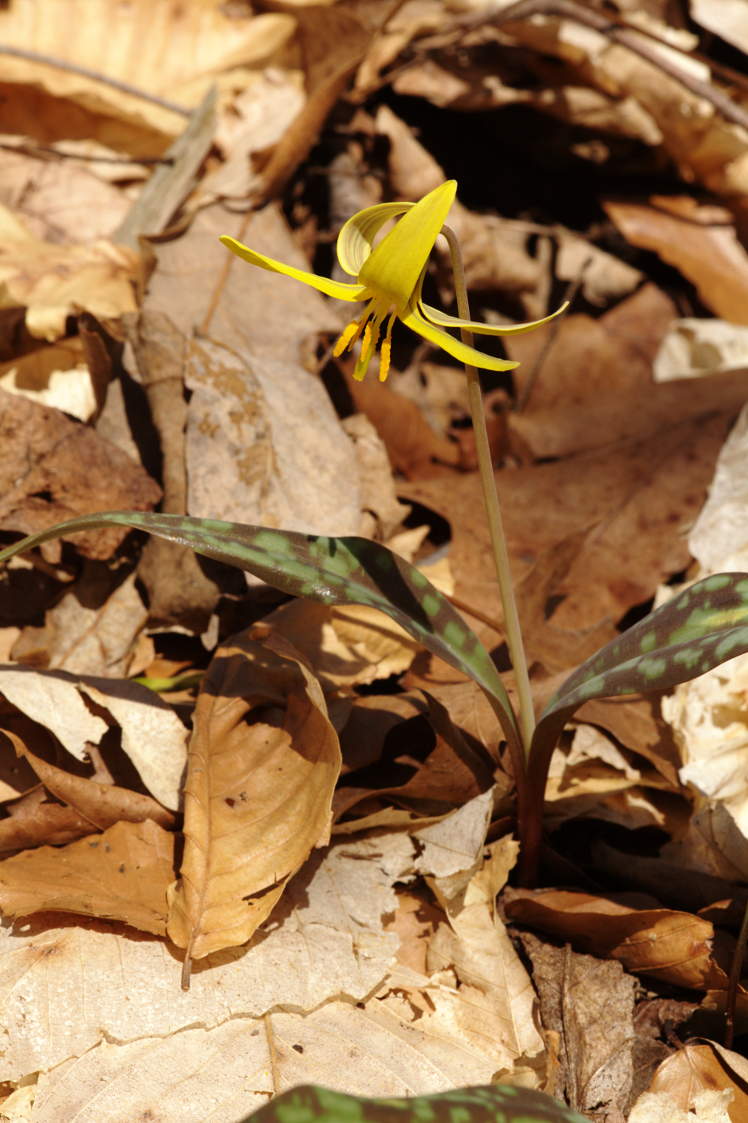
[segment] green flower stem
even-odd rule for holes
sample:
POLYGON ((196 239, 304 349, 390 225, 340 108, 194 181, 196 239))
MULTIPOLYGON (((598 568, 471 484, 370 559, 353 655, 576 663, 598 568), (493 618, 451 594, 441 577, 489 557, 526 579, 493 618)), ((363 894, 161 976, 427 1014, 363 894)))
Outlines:
MULTIPOLYGON (((527 761, 535 725, 535 720, 526 655, 524 649, 510 568, 509 558, 495 481, 479 377, 475 367, 465 364, 468 387, 468 394, 476 445, 477 457, 490 538, 495 564, 504 616, 504 625, 507 644, 517 686, 520 732, 526 762, 527 761)), ((446 225, 441 229, 448 241, 452 264, 459 317, 470 320, 470 313, 461 250, 455 232, 446 225)), ((461 328, 462 341, 469 346, 473 345, 473 334, 461 328)))

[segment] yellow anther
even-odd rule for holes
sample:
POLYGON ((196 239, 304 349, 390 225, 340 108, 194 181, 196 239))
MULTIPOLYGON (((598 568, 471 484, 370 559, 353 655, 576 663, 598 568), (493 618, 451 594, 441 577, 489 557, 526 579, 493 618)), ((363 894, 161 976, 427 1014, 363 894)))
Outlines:
POLYGON ((389 333, 381 345, 380 354, 379 377, 380 382, 385 382, 389 371, 391 358, 391 339, 389 333))
POLYGON ((361 329, 361 320, 350 322, 345 328, 336 342, 333 348, 333 356, 338 357, 357 339, 361 329))

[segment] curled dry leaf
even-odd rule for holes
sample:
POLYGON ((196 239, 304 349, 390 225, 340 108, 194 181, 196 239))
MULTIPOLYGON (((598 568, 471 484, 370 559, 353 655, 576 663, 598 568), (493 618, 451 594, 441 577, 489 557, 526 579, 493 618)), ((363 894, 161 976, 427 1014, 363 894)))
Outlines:
MULTIPOLYGON (((4 453, 0 465, 0 525, 5 530, 32 533, 71 516, 109 509, 150 509, 160 499, 160 489, 143 468, 123 452, 91 429, 69 419, 60 411, 0 390, 0 439, 4 453)), ((76 550, 85 556, 102 560, 111 556, 125 535, 121 529, 108 528, 75 536, 76 550)), ((56 545, 48 556, 55 558, 60 547, 56 545)))
POLYGON ((84 309, 103 319, 117 317, 136 310, 134 286, 139 267, 139 255, 128 248, 103 240, 87 243, 59 245, 43 241, 30 233, 8 208, 0 206, 0 228, 3 244, 0 253, 0 307, 26 307, 26 327, 32 335, 51 341, 64 337, 67 317, 77 310, 84 309))
POLYGON ((654 251, 696 285, 703 301, 717 316, 736 324, 748 324, 746 297, 748 293, 748 256, 729 221, 729 211, 714 216, 715 207, 699 207, 690 199, 653 197, 648 205, 626 202, 605 202, 605 210, 625 238, 635 246, 654 251))
POLYGON ((166 889, 173 875, 174 836, 150 820, 140 823, 117 823, 102 834, 90 835, 59 849, 46 846, 26 851, 0 862, 0 908, 8 916, 23 916, 46 911, 61 911, 121 921, 143 931, 163 936, 166 923, 166 889))
POLYGON ((533 893, 526 891, 513 892, 506 904, 507 916, 513 920, 573 941, 582 950, 606 958, 617 958, 627 969, 678 985, 698 989, 725 989, 728 977, 712 956, 714 929, 712 923, 691 914, 660 908, 635 909, 606 898, 591 896, 585 893, 555 890, 533 893))
POLYGON ((271 645, 262 645, 241 634, 218 650, 204 678, 196 706, 185 790, 185 848, 179 882, 170 889, 168 933, 173 942, 187 950, 186 961, 247 942, 278 901, 288 881, 317 845, 325 844, 329 835, 332 795, 341 766, 338 738, 329 720, 320 685, 289 645, 275 637, 271 645))
POLYGON ((98 782, 69 772, 56 766, 34 751, 16 734, 8 730, 4 734, 13 744, 18 755, 27 760, 40 780, 52 795, 65 803, 91 824, 92 829, 104 830, 120 821, 142 822, 150 819, 164 828, 174 827, 174 816, 150 796, 116 785, 98 782))
POLYGON ((72 841, 92 832, 91 823, 71 807, 52 800, 42 786, 38 786, 4 807, 9 817, 0 820, 0 852, 36 847, 42 844, 59 845, 72 841))
POLYGON ((740 1123, 748 1117, 748 1063, 743 1056, 712 1042, 690 1042, 666 1059, 658 1068, 649 1089, 651 1093, 667 1093, 679 1108, 685 1111, 691 1109, 698 1094, 706 1090, 722 1092, 727 1089, 731 1094, 724 1105, 732 1123, 740 1123))

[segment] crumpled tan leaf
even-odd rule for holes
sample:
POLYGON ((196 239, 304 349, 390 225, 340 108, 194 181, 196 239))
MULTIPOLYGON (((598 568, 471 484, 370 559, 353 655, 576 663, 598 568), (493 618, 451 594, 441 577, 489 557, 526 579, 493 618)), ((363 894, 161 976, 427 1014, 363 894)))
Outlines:
POLYGON ((8 208, 0 206, 0 308, 26 307, 26 327, 33 336, 53 341, 65 335, 66 318, 77 310, 84 309, 101 319, 114 318, 136 310, 134 284, 139 270, 139 255, 129 249, 101 239, 88 243, 61 245, 46 242, 34 236, 8 208))
POLYGON ((211 1028, 235 1018, 260 1018, 271 1009, 311 1010, 341 996, 346 1006, 365 999, 384 979, 397 950, 397 937, 383 929, 383 917, 394 912, 396 899, 392 884, 411 875, 414 847, 403 832, 368 839, 344 841, 324 853, 313 856, 286 891, 281 912, 249 947, 211 955, 194 967, 189 993, 179 993, 179 961, 162 940, 124 935, 117 925, 77 918, 71 924, 44 913, 21 926, 0 928, 0 1027, 5 1043, 0 1063, 0 1080, 15 1080, 84 1054, 103 1039, 125 1043, 148 1037, 166 1038, 189 1027, 211 1028), (85 972, 87 1001, 81 1002, 81 976, 85 972))
POLYGON ((6 916, 24 916, 47 911, 74 913, 106 919, 116 919, 142 931, 164 936, 166 924, 166 889, 173 875, 174 835, 149 819, 139 823, 119 822, 101 834, 90 835, 59 849, 46 846, 26 851, 0 862, 0 907, 6 916))
POLYGON ((219 647, 204 678, 195 708, 185 788, 185 849, 178 883, 169 890, 169 938, 186 950, 186 961, 246 943, 272 910, 289 882, 313 849, 329 840, 332 794, 341 768, 338 738, 328 718, 320 685, 291 646, 276 637, 264 646, 241 634, 219 647))

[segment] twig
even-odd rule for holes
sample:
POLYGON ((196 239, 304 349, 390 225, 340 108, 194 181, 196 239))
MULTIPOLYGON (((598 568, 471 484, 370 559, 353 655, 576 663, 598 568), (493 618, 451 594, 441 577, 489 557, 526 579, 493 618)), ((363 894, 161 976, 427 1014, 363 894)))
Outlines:
POLYGON ((64 159, 77 160, 82 162, 129 165, 148 165, 173 164, 173 157, 149 157, 115 156, 100 155, 70 151, 46 145, 32 143, 12 144, 5 142, 0 142, 0 149, 12 152, 21 152, 30 155, 51 155, 64 159))
POLYGON ((135 86, 78 64, 29 49, 0 44, 0 54, 19 58, 51 67, 91 79, 185 117, 189 117, 193 110, 147 92, 135 86))

